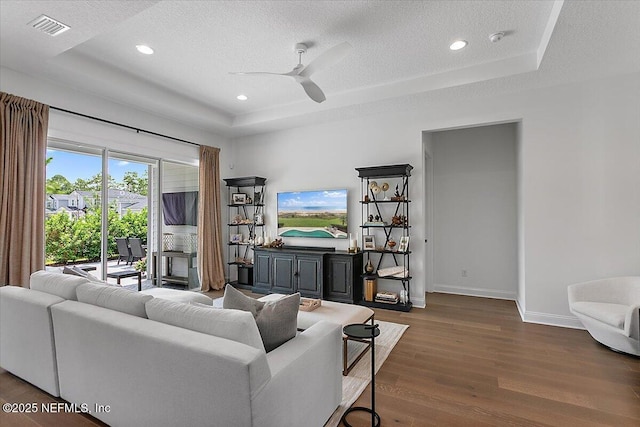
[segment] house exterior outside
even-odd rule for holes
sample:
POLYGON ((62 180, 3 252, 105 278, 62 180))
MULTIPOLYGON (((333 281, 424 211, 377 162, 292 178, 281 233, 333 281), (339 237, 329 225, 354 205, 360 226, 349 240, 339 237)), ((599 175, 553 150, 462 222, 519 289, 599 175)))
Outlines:
MULTIPOLYGON (((65 212, 71 217, 79 217, 84 215, 88 209, 94 208, 98 205, 100 197, 99 193, 92 191, 79 191, 75 190, 69 194, 53 194, 47 195, 45 213, 48 216, 61 212, 65 212)), ((109 205, 114 207, 120 216, 124 215, 128 211, 134 213, 138 213, 148 206, 148 200, 146 196, 119 189, 108 189, 108 201, 109 205)))

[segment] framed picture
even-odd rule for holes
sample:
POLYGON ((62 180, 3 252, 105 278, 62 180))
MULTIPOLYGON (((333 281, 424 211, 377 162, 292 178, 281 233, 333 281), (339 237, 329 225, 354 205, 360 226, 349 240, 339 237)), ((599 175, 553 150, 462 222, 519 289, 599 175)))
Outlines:
POLYGON ((405 236, 401 237, 398 249, 398 252, 406 252, 408 251, 409 243, 409 236, 405 236))
POLYGON ((263 225, 264 223, 264 219, 263 214, 255 214, 254 219, 255 224, 258 225, 263 225))
POLYGON ((230 242, 238 244, 242 242, 243 238, 243 235, 241 234, 231 234, 230 237, 230 242))
POLYGON ((242 193, 233 193, 231 196, 231 204, 246 204, 246 194, 242 193))
POLYGON ((363 246, 364 250, 375 250, 375 237, 372 235, 364 235, 363 238, 363 246))

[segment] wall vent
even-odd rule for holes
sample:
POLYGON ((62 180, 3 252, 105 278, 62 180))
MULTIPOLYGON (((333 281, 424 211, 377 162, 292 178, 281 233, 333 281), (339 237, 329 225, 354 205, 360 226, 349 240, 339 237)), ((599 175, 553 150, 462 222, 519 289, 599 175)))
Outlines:
POLYGON ((60 22, 45 15, 42 15, 27 24, 38 30, 39 30, 51 36, 56 36, 70 29, 70 27, 60 22))

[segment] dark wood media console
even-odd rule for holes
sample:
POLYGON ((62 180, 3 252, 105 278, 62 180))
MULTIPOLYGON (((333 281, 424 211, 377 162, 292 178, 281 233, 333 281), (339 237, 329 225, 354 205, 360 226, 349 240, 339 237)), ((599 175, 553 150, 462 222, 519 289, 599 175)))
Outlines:
POLYGON ((280 293, 287 294, 300 292, 302 297, 317 298, 338 302, 353 303, 362 299, 362 285, 360 277, 363 270, 363 252, 353 253, 342 251, 337 251, 333 248, 291 247, 280 248, 262 248, 256 247, 254 251, 253 286, 252 291, 258 293, 280 293))

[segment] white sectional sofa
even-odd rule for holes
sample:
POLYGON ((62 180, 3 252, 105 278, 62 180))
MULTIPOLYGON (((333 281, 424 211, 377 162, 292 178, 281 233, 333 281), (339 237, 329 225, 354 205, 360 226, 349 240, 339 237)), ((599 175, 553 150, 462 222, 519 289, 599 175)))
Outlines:
POLYGON ((91 411, 91 415, 113 426, 302 426, 322 426, 341 402, 341 325, 321 321, 269 353, 265 352, 252 316, 249 312, 206 308, 170 301, 123 289, 87 283, 85 279, 38 271, 32 275, 31 289, 8 286, 0 288, 0 366, 52 394, 91 411), (107 407, 109 411, 95 411, 107 407))

